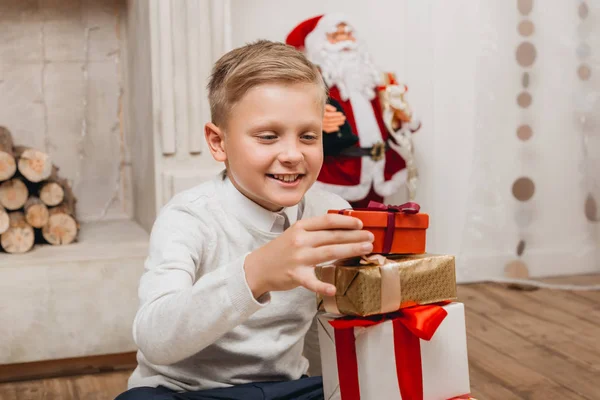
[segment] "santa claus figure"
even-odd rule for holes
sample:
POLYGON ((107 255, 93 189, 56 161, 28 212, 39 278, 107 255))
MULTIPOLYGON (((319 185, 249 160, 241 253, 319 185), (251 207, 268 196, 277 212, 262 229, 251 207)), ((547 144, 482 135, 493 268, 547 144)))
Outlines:
POLYGON ((316 185, 344 197, 354 208, 364 207, 372 200, 382 202, 385 197, 393 195, 406 187, 410 201, 414 198, 417 176, 413 159, 412 134, 421 127, 403 98, 407 87, 397 83, 393 74, 385 74, 374 65, 368 53, 345 16, 337 14, 329 14, 312 18, 301 23, 287 36, 286 43, 304 51, 308 58, 319 67, 330 92, 330 103, 326 107, 323 124, 325 148, 325 160, 316 185), (355 140, 342 137, 346 127, 355 140), (333 143, 339 143, 338 149, 333 143))

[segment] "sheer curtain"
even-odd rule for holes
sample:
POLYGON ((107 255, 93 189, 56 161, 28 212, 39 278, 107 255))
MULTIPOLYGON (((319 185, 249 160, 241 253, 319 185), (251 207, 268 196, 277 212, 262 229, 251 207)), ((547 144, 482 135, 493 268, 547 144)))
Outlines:
POLYGON ((597 207, 600 200, 600 52, 600 5, 593 1, 497 1, 479 2, 477 13, 479 40, 476 60, 475 119, 474 149, 465 226, 460 253, 462 268, 458 271, 461 280, 476 280, 499 276, 528 274, 536 276, 600 271, 599 259, 599 218, 597 207))

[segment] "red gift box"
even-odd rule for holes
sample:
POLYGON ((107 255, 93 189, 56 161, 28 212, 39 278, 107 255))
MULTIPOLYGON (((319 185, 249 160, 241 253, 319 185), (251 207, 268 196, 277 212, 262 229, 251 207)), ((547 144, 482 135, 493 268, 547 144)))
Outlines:
POLYGON ((363 229, 374 233, 373 253, 392 254, 421 254, 426 252, 426 231, 429 225, 429 215, 419 212, 420 208, 418 204, 410 202, 399 206, 387 205, 371 201, 367 208, 359 209, 329 210, 328 213, 336 213, 351 216, 360 219, 363 223, 363 229))

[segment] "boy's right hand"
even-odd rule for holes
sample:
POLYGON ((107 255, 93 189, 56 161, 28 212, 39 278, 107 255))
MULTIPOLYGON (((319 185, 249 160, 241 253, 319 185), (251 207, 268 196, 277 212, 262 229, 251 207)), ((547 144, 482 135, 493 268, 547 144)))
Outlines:
POLYGON ((301 286, 320 294, 330 296, 335 295, 335 286, 321 281, 316 277, 314 271, 315 265, 338 259, 360 256, 368 254, 373 250, 373 233, 362 230, 362 221, 353 217, 336 214, 328 214, 321 216, 299 221, 286 230, 281 236, 251 253, 246 258, 244 266, 246 273, 246 280, 256 299, 268 291, 279 291, 290 290, 296 287, 301 286))

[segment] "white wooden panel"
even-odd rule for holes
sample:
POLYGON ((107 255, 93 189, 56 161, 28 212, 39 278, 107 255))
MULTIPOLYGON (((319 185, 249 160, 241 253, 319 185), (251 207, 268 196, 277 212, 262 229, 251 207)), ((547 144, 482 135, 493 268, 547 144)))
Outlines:
POLYGON ((200 94, 202 123, 197 132, 194 133, 195 139, 202 143, 202 148, 206 150, 204 138, 204 123, 211 121, 210 105, 208 99, 208 91, 206 87, 209 77, 211 73, 214 61, 212 55, 212 45, 213 25, 211 21, 210 8, 210 0, 201 0, 201 13, 199 17, 200 36, 198 44, 197 50, 201 55, 199 69, 196 75, 201 78, 200 83, 200 94))
POLYGON ((171 7, 172 1, 162 1, 157 1, 157 13, 158 23, 157 30, 159 45, 159 53, 153 52, 153 57, 157 57, 159 61, 158 65, 159 69, 158 73, 160 89, 160 98, 156 100, 160 101, 159 121, 160 119, 160 134, 163 154, 168 155, 176 153, 175 111, 174 96, 173 90, 174 86, 173 78, 173 59, 171 7))
POLYGON ((127 55, 123 57, 127 64, 126 69, 125 91, 126 107, 123 115, 127 124, 127 133, 126 138, 130 151, 131 179, 131 184, 124 187, 133 192, 133 213, 137 222, 141 224, 146 230, 150 231, 155 218, 157 198, 157 187, 161 184, 156 182, 156 170, 160 165, 160 145, 154 136, 158 130, 156 114, 153 107, 158 108, 152 97, 159 98, 154 93, 157 88, 158 79, 153 79, 153 60, 151 54, 156 36, 152 34, 151 27, 152 19, 150 14, 153 3, 128 0, 127 21, 126 37, 127 43, 127 55))
POLYGON ((189 40, 187 18, 187 0, 171 2, 172 21, 171 28, 171 40, 173 51, 173 86, 175 122, 176 144, 178 156, 185 156, 188 150, 188 141, 187 139, 189 126, 188 121, 189 95, 189 80, 188 75, 190 54, 188 44, 189 40))
MULTIPOLYGON (((208 31, 210 24, 208 2, 199 0, 186 0, 186 6, 187 28, 187 53, 188 57, 187 80, 188 106, 188 116, 187 139, 188 149, 190 154, 196 154, 201 152, 203 148, 203 114, 201 97, 205 95, 201 84, 204 74, 201 74, 201 57, 205 57, 208 52, 204 53, 200 45, 202 42, 201 34, 210 38, 210 31, 208 31)), ((206 43, 210 46, 210 42, 206 43)))
MULTIPOLYGON (((161 95, 160 56, 160 37, 161 33, 159 25, 159 0, 149 0, 149 21, 150 44, 151 50, 150 52, 151 66, 153 117, 153 134, 155 142, 155 147, 157 148, 156 155, 162 153, 161 120, 161 110, 162 106, 161 95)), ((136 41, 135 34, 130 40, 136 41)))
POLYGON ((157 212, 164 205, 168 202, 173 195, 174 192, 173 187, 173 175, 167 172, 163 172, 162 177, 162 197, 160 202, 157 202, 157 212))
POLYGON ((212 54, 213 60, 217 60, 219 58, 226 52, 232 48, 232 38, 231 11, 230 0, 210 0, 211 18, 211 27, 213 28, 212 39, 212 54))
POLYGON ((222 165, 217 165, 219 166, 209 167, 198 171, 180 170, 176 170, 168 171, 163 173, 163 194, 162 199, 163 203, 161 206, 165 204, 175 195, 180 192, 194 187, 207 181, 213 179, 222 169, 222 165))

